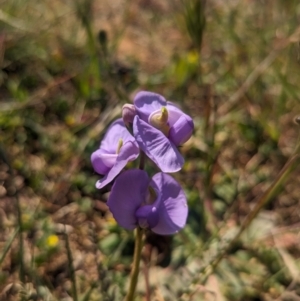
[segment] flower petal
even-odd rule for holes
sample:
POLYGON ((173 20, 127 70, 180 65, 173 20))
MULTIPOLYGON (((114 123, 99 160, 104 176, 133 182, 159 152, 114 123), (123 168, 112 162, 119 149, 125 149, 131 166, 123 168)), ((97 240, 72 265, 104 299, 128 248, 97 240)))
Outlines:
POLYGON ((158 222, 159 216, 158 208, 156 206, 150 205, 144 205, 137 209, 136 214, 137 219, 139 224, 142 228, 148 228, 148 227, 152 228, 156 226, 158 222))
POLYGON ((152 179, 156 184, 158 186, 161 193, 161 200, 158 208, 159 216, 159 220, 156 226, 151 229, 154 232, 161 235, 170 235, 176 233, 184 227, 186 223, 188 212, 187 201, 184 192, 178 182, 169 175, 162 173, 157 173, 152 179))
POLYGON ((185 115, 179 108, 172 104, 168 102, 166 108, 168 111, 169 114, 168 123, 171 128, 175 122, 183 115, 185 115))
POLYGON ((139 149, 136 144, 135 142, 129 141, 128 141, 121 147, 120 152, 117 157, 115 163, 112 167, 105 175, 101 180, 97 181, 96 186, 96 188, 100 189, 102 188, 109 183, 119 174, 129 161, 133 161, 134 160, 138 157, 139 153, 139 149))
POLYGON ((133 125, 133 129, 134 135, 139 146, 151 160, 153 160, 157 165, 163 172, 176 172, 180 170, 184 163, 184 159, 183 158, 175 146, 161 131, 156 129, 147 123, 136 116, 133 125))
POLYGON ((136 212, 136 216, 138 220, 138 224, 143 228, 152 228, 156 226, 158 222, 159 217, 158 206, 160 205, 161 195, 159 188, 153 180, 151 179, 148 186, 144 201, 141 207, 140 206, 136 212))
POLYGON ((91 158, 91 162, 93 167, 95 171, 96 172, 103 175, 107 173, 112 167, 115 163, 117 159, 118 155, 116 154, 111 154, 107 153, 103 150, 102 149, 98 149, 98 150, 92 153, 91 158))
POLYGON ((100 149, 102 149, 110 153, 116 153, 120 138, 121 139, 122 139, 124 143, 128 141, 135 141, 134 137, 130 134, 125 125, 122 119, 120 118, 113 122, 108 129, 102 141, 101 142, 100 149))
POLYGON ((148 122, 148 118, 149 116, 153 111, 160 110, 162 106, 166 106, 167 103, 164 97, 158 94, 152 92, 142 91, 137 93, 134 99, 134 104, 136 108, 137 112, 141 119, 147 122, 148 122))
POLYGON ((194 129, 194 125, 193 121, 188 115, 184 114, 180 116, 180 117, 173 125, 170 129, 169 134, 168 136, 171 141, 177 146, 181 145, 187 141, 188 141, 192 134, 194 129))
POLYGON ((141 205, 145 199, 145 196, 147 192, 148 185, 150 180, 146 172, 138 169, 132 169, 122 173, 116 180, 112 188, 107 204, 118 224, 126 229, 130 230, 134 229, 137 225, 137 219, 135 214, 137 210, 141 205))
POLYGON ((122 108, 122 118, 123 120, 125 125, 128 126, 133 123, 133 120, 136 114, 136 110, 134 105, 132 104, 127 104, 129 103, 125 104, 124 104, 122 108))

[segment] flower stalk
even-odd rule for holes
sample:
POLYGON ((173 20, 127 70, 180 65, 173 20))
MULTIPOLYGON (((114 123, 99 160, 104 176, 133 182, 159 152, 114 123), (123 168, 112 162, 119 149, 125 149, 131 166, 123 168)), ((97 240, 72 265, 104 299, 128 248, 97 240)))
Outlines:
POLYGON ((140 170, 144 170, 145 164, 146 159, 145 154, 143 151, 140 151, 140 154, 139 167, 140 170))
POLYGON ((137 227, 136 231, 135 240, 135 244, 133 261, 133 265, 131 273, 129 288, 128 292, 126 296, 125 301, 133 301, 137 283, 138 279, 140 262, 141 258, 141 253, 143 245, 143 231, 144 230, 139 227, 137 227))
POLYGON ((163 96, 151 92, 141 91, 136 96, 133 104, 125 104, 122 109, 122 119, 118 119, 110 125, 99 147, 91 156, 91 161, 95 172, 104 176, 96 184, 96 188, 101 189, 108 184, 114 181, 106 204, 113 216, 120 226, 128 230, 135 230, 135 243, 133 263, 128 290, 125 300, 130 301, 134 299, 138 279, 143 243, 143 229, 148 229, 159 235, 172 235, 181 230, 186 224, 188 212, 187 199, 185 194, 179 183, 167 173, 178 172, 184 164, 184 159, 177 148, 191 137, 194 127, 193 119, 184 113, 175 105, 167 101, 163 96), (145 165, 148 158, 154 162, 161 171, 150 177, 145 169, 145 165), (136 160, 139 155, 140 160, 138 168, 123 170, 128 162, 136 160))

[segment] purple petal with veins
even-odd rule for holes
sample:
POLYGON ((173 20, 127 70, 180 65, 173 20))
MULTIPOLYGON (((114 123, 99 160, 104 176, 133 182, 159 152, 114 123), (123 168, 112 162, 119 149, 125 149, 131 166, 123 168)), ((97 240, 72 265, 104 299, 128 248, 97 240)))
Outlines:
POLYGON ((170 235, 175 233, 182 229, 186 223, 188 212, 186 197, 181 187, 170 175, 162 173, 157 174, 150 180, 146 172, 142 170, 134 169, 123 172, 116 180, 112 188, 107 204, 118 224, 126 229, 131 230, 138 226, 145 228, 149 228, 154 232, 161 235, 170 235), (156 194, 152 204, 147 202, 149 190, 149 186, 153 187, 156 194))
POLYGON ((125 125, 122 119, 120 118, 113 122, 107 130, 105 135, 101 142, 100 146, 100 150, 101 148, 109 153, 115 153, 120 139, 122 139, 124 143, 128 141, 135 141, 134 137, 130 134, 125 125))
POLYGON ((115 163, 112 167, 105 175, 101 180, 97 181, 96 186, 96 188, 100 189, 111 182, 118 174, 122 171, 129 161, 133 161, 134 160, 138 157, 139 153, 139 149, 136 144, 131 141, 128 141, 122 146, 118 155, 117 156, 115 163))
POLYGON ((134 135, 139 146, 151 160, 153 160, 160 169, 164 172, 175 172, 179 171, 184 163, 184 160, 174 144, 159 130, 153 127, 147 123, 136 116, 133 125, 133 129, 134 135))
POLYGON ((97 173, 104 175, 104 177, 95 184, 98 189, 102 188, 109 183, 119 174, 129 161, 133 161, 137 158, 139 154, 139 150, 138 145, 135 140, 133 136, 129 133, 122 119, 119 119, 114 122, 111 125, 108 129, 100 145, 100 148, 94 152, 91 156, 91 162, 94 169, 97 173))
POLYGON ((103 150, 104 149, 100 149, 92 153, 91 158, 92 165, 95 171, 96 172, 103 175, 109 172, 109 171, 113 166, 115 163, 118 156, 117 154, 110 154, 103 150))
POLYGON ((161 194, 161 198, 160 205, 158 210, 159 214, 158 222, 156 226, 152 228, 152 231, 158 234, 163 235, 168 235, 176 233, 180 230, 185 226, 188 214, 188 209, 186 197, 181 187, 178 182, 169 175, 162 173, 157 173, 152 179, 156 184, 161 194))
POLYGON ((146 122, 148 122, 149 115, 154 111, 159 110, 162 108, 160 107, 166 106, 167 102, 164 97, 158 94, 152 92, 142 91, 137 93, 134 99, 134 104, 136 108, 137 113, 141 119, 145 121, 146 122))
POLYGON ((180 117, 172 126, 169 131, 169 133, 168 138, 177 146, 179 146, 183 144, 187 141, 189 140, 192 135, 194 128, 194 124, 191 118, 187 115, 184 114, 180 116, 180 117))
POLYGON ((137 225, 138 221, 136 216, 136 212, 142 204, 146 198, 147 191, 150 180, 146 172, 138 169, 133 169, 124 172, 117 178, 112 188, 107 204, 114 217, 120 226, 126 229, 130 230, 134 229, 137 225))
POLYGON ((135 96, 134 103, 137 115, 134 119, 133 124, 133 132, 139 146, 151 160, 155 162, 160 169, 164 172, 175 172, 181 169, 184 162, 182 157, 176 148, 186 142, 192 135, 194 128, 194 124, 192 118, 183 112, 181 109, 171 102, 165 100, 164 96, 154 93, 145 91, 141 91, 135 96))

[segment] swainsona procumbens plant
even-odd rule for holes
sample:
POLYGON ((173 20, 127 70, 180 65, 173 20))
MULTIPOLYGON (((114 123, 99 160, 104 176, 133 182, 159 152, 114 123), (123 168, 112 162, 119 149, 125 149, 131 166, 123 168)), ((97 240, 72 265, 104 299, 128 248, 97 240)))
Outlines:
POLYGON ((126 297, 127 301, 133 300, 138 277, 142 246, 143 230, 148 229, 160 235, 171 235, 176 233, 185 226, 188 213, 187 201, 183 190, 177 181, 167 173, 177 172, 183 167, 184 160, 177 147, 184 143, 191 137, 194 127, 193 120, 172 103, 165 100, 163 96, 151 92, 141 91, 135 96, 133 104, 124 104, 122 111, 123 120, 119 119, 112 123, 105 135, 98 150, 91 155, 91 161, 95 172, 104 176, 95 184, 99 190, 114 180, 107 204, 115 219, 120 226, 128 230, 136 229, 135 248, 130 284, 126 297), (161 171, 150 177, 144 169, 146 156, 153 161, 161 171), (139 156, 140 160, 139 169, 124 170, 128 162, 136 160, 139 156))

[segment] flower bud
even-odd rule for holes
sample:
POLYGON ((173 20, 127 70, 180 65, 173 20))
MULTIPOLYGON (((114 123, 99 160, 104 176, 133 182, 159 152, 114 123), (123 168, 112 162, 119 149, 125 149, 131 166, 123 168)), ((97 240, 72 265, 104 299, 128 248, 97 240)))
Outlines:
POLYGON ((134 105, 132 104, 125 104, 122 108, 122 117, 124 122, 126 126, 133 123, 133 120, 136 114, 136 110, 134 105))

